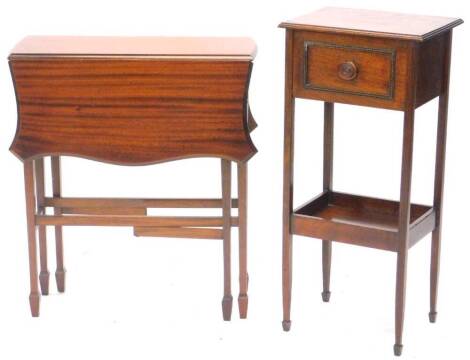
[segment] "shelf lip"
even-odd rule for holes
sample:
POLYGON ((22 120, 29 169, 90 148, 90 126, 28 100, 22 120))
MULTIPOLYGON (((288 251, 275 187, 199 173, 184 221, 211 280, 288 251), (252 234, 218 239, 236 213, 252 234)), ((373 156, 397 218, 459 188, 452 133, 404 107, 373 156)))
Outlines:
MULTIPOLYGON (((369 247, 391 251, 398 251, 399 238, 398 221, 399 201, 388 200, 332 191, 324 191, 315 197, 294 210, 291 217, 293 234, 369 247), (396 218, 396 225, 393 224, 396 218)), ((431 206, 416 204, 411 204, 412 220, 409 233, 409 248, 435 228, 435 211, 431 206)))
POLYGON ((409 240, 408 247, 411 248, 417 243, 425 236, 434 230, 436 226, 436 214, 435 209, 431 207, 428 211, 427 211, 420 217, 413 222, 410 226, 409 240))
POLYGON ((389 251, 397 251, 397 243, 398 232, 390 230, 356 225, 338 222, 334 223, 325 219, 303 215, 294 214, 292 217, 292 234, 298 235, 351 244, 379 249, 389 251))
POLYGON ((309 205, 315 202, 323 201, 329 199, 325 199, 323 198, 328 198, 331 193, 331 191, 327 190, 325 190, 316 196, 305 202, 301 205, 294 209, 293 212, 295 214, 299 211, 305 208, 309 205))

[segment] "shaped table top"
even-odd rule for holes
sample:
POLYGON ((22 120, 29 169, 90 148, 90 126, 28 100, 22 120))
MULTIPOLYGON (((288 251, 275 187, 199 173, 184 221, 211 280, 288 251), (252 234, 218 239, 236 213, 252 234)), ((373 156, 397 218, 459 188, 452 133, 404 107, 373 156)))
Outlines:
POLYGON ((10 58, 17 56, 100 56, 109 57, 123 56, 179 58, 183 57, 206 58, 220 58, 238 60, 253 60, 256 54, 256 44, 250 38, 234 37, 117 37, 95 36, 28 36, 18 43, 11 52, 10 58))

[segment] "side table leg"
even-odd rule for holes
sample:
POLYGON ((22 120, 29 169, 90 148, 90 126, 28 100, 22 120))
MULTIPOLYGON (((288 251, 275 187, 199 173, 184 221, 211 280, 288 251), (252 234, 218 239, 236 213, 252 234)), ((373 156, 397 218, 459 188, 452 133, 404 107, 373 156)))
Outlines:
POLYGON ((329 302, 330 296, 331 295, 330 288, 330 282, 331 262, 332 246, 332 242, 328 240, 322 240, 322 260, 323 282, 323 287, 322 298, 324 302, 329 302))
MULTIPOLYGON (((65 277, 66 271, 64 267, 63 252, 63 239, 62 226, 55 226, 56 257, 57 266, 55 275, 56 279, 57 287, 59 292, 65 292, 65 277)), ((52 156, 51 158, 53 197, 61 197, 61 175, 60 156, 52 156)), ((61 208, 54 208, 54 215, 61 215, 61 208)))
POLYGON ((222 302, 223 319, 226 321, 230 321, 231 317, 233 298, 231 292, 231 162, 223 159, 221 161, 222 185, 222 204, 223 226, 223 247, 224 269, 224 294, 222 302))
POLYGON ((248 303, 248 283, 247 260, 247 162, 243 163, 239 162, 237 170, 238 178, 238 207, 239 229, 239 293, 238 302, 240 318, 244 319, 247 317, 248 303))
POLYGON ((395 338, 394 353, 397 357, 401 355, 403 346, 402 340, 405 306, 406 284, 407 262, 409 233, 410 213, 410 199, 412 171, 413 143, 414 117, 414 109, 407 109, 405 112, 404 122, 403 145, 401 181, 399 215, 397 261, 396 286, 395 325, 395 338))
POLYGON ((292 74, 293 40, 293 32, 290 30, 286 30, 286 49, 285 72, 285 100, 284 131, 284 154, 283 163, 284 167, 283 178, 283 236, 282 259, 282 282, 283 304, 283 320, 282 324, 284 331, 289 331, 291 327, 291 320, 290 316, 291 304, 292 280, 292 240, 291 217, 293 209, 293 171, 294 129, 294 122, 295 100, 292 92, 293 84, 292 74))
POLYGON ((437 138, 434 189, 434 196, 433 207, 436 214, 436 227, 432 233, 431 258, 430 283, 430 305, 429 320, 432 324, 436 321, 437 313, 438 281, 439 273, 440 251, 441 233, 442 211, 442 204, 444 188, 445 161, 447 129, 448 98, 449 80, 450 73, 451 51, 452 34, 451 30, 447 36, 446 51, 442 79, 442 89, 439 100, 437 138))
MULTIPOLYGON (((332 191, 333 181, 333 147, 334 125, 334 103, 326 102, 324 104, 324 131, 323 164, 323 191, 332 191)), ((323 287, 322 298, 324 302, 329 302, 330 296, 331 295, 330 288, 331 259, 332 249, 332 242, 324 239, 322 242, 322 261, 323 283, 323 287)))
MULTIPOLYGON (((48 270, 47 243, 46 225, 39 225, 38 228, 39 243, 40 263, 40 272, 39 276, 41 291, 42 295, 48 295, 49 291, 49 282, 50 274, 48 270)), ((38 212, 44 212, 44 208, 43 204, 45 195, 44 164, 44 158, 36 159, 34 165, 35 169, 36 185, 36 193, 38 208, 38 212)))
POLYGON ((25 160, 24 165, 25 193, 26 203, 26 215, 27 221, 28 243, 29 261, 30 275, 30 293, 29 298, 31 313, 33 317, 39 317, 40 297, 38 280, 37 255, 36 232, 36 225, 35 221, 36 209, 35 186, 34 171, 34 164, 32 160, 25 160))

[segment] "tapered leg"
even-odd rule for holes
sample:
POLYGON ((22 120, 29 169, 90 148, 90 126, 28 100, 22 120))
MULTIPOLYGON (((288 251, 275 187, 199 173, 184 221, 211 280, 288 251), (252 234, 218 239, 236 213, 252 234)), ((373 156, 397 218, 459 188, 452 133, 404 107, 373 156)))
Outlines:
POLYGON ((394 354, 397 356, 401 355, 403 346, 402 340, 405 306, 406 284, 407 261, 409 233, 410 213, 410 197, 411 187, 413 143, 414 115, 414 109, 405 111, 403 145, 401 183, 399 215, 399 221, 397 261, 396 286, 395 331, 395 337, 394 354))
POLYGON ((224 294, 222 302, 223 319, 228 322, 231 318, 232 306, 233 298, 231 292, 231 162, 227 160, 221 159, 222 185, 222 201, 223 223, 223 247, 224 269, 224 294))
POLYGON ((34 176, 34 164, 32 160, 27 160, 24 163, 25 191, 28 240, 29 264, 30 272, 30 292, 29 299, 32 317, 39 317, 40 297, 38 280, 36 230, 35 218, 36 212, 35 181, 34 176))
POLYGON ((432 234, 431 257, 430 284, 430 304, 429 321, 433 323, 436 321, 437 311, 438 281, 439 273, 440 252, 442 213, 442 205, 444 186, 445 163, 446 141, 447 130, 448 96, 451 54, 452 31, 447 34, 446 53, 443 69, 441 94, 439 100, 437 140, 435 170, 434 195, 433 207, 436 214, 436 227, 432 234))
POLYGON ((323 281, 323 287, 322 298, 324 302, 329 302, 330 296, 331 295, 330 288, 330 281, 331 259, 332 245, 331 241, 323 240, 322 243, 322 259, 323 281))
POLYGON ((397 357, 401 355, 403 346, 402 341, 404 318, 405 297, 406 293, 406 282, 407 260, 407 250, 403 253, 397 253, 397 264, 396 287, 396 292, 395 315, 395 336, 394 353, 397 357))
POLYGON ((239 162, 237 170, 238 178, 238 206, 239 228, 239 294, 238 301, 240 318, 244 319, 247 317, 248 303, 248 283, 247 260, 247 163, 243 163, 239 162))
POLYGON ((429 320, 432 324, 436 322, 437 312, 437 306, 438 284, 439 269, 440 251, 440 238, 441 236, 440 227, 432 232, 431 257, 430 292, 430 303, 429 320))
MULTIPOLYGON (((323 191, 332 191, 333 181, 333 147, 334 125, 334 103, 324 102, 324 138, 323 161, 323 191)), ((328 240, 322 240, 322 261, 323 283, 323 287, 322 298, 324 302, 328 302, 331 294, 330 289, 331 256, 332 252, 332 242, 328 240)))
POLYGON ((292 280, 292 245, 291 216, 293 209, 293 181, 294 119, 295 99, 292 93, 292 88, 293 84, 292 77, 293 34, 291 30, 286 30, 286 37, 285 92, 284 148, 284 156, 283 163, 284 167, 283 178, 283 237, 282 270, 283 308, 283 321, 282 323, 284 331, 289 331, 291 326, 290 312, 291 304, 292 280))
MULTIPOLYGON (((50 275, 48 269, 47 247, 47 243, 46 226, 40 224, 38 227, 39 244, 40 262, 40 272, 39 277, 42 295, 48 295, 49 291, 49 279, 50 275)), ((38 207, 38 212, 44 214, 44 206, 43 206, 45 194, 44 175, 44 158, 39 159, 35 160, 36 194, 38 207)))
MULTIPOLYGON (((55 274, 58 292, 65 292, 65 279, 66 269, 64 268, 63 251, 63 245, 62 226, 55 226, 56 257, 57 268, 55 274)), ((52 156, 51 159, 52 174, 53 196, 56 197, 61 197, 61 177, 60 156, 52 156)), ((54 208, 54 215, 61 215, 61 208, 54 208)))

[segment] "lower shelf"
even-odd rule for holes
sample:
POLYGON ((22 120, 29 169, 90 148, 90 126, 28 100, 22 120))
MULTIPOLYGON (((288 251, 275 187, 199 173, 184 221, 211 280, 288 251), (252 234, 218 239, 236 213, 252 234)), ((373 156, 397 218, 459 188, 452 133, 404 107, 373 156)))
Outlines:
MULTIPOLYGON (((341 242, 375 248, 392 251, 398 251, 398 222, 399 202, 380 199, 327 191, 295 210, 292 216, 292 234, 314 237, 321 239, 341 242)), ((435 228, 435 213, 430 206, 412 204, 410 214, 409 248, 435 228)))

